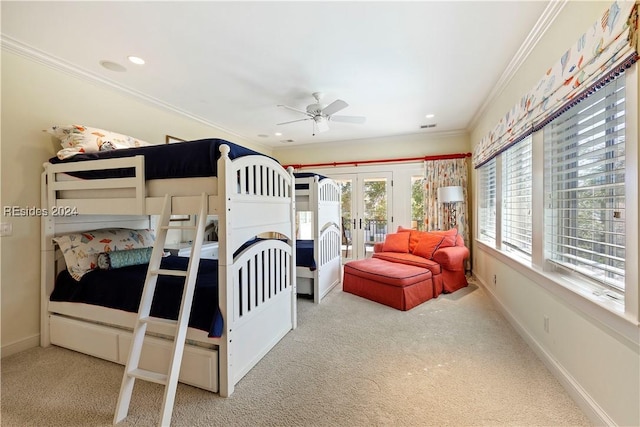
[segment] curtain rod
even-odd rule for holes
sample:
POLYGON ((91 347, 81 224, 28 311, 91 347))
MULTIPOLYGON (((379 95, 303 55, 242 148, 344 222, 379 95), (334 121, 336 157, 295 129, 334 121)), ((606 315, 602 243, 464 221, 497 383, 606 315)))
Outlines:
POLYGON ((369 160, 351 161, 335 162, 331 162, 307 164, 295 164, 283 165, 285 169, 292 166, 295 169, 300 169, 312 167, 322 167, 331 166, 333 167, 350 165, 357 166, 365 164, 372 164, 395 163, 414 161, 423 161, 444 160, 462 158, 471 157, 472 153, 461 153, 457 154, 448 154, 406 158, 389 159, 369 160))

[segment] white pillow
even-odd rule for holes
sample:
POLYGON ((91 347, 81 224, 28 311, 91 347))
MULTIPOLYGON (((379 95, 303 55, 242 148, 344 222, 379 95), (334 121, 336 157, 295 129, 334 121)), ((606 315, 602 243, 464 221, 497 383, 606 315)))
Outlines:
POLYGON ((57 157, 61 159, 65 159, 80 153, 92 153, 100 151, 104 151, 153 145, 149 143, 129 136, 105 130, 81 125, 55 125, 45 130, 60 140, 63 148, 57 153, 57 157))
POLYGON ((83 275, 92 270, 98 268, 98 257, 99 253, 153 247, 156 238, 150 229, 137 230, 118 228, 112 229, 101 229, 58 236, 53 238, 62 251, 68 271, 75 280, 80 280, 83 275))

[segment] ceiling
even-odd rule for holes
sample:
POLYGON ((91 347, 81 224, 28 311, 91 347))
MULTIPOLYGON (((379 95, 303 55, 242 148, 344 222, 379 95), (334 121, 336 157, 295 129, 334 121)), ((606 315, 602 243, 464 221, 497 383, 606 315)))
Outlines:
POLYGON ((539 30, 551 3, 546 1, 441 1, 376 1, 274 2, 270 1, 122 2, 15 2, 1 1, 3 44, 84 76, 94 78, 257 143, 274 147, 423 133, 462 132, 469 128, 488 100, 497 93, 531 47, 532 34, 539 30), (325 105, 339 98, 350 104, 337 115, 366 116, 365 124, 329 122, 330 130, 315 134, 312 120, 283 125, 276 124, 306 118, 303 114, 277 105, 282 104, 301 110, 313 102, 312 92, 323 92, 325 105), (104 59, 123 66, 127 71, 111 71, 100 64, 104 59), (128 54, 144 58, 146 65, 134 65, 127 60, 128 54), (436 124, 424 130, 420 126, 436 124))

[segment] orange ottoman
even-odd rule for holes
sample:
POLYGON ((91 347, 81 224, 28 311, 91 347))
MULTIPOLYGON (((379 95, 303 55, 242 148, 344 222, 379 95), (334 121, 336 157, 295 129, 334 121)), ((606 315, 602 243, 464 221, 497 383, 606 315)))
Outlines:
POLYGON ((433 294, 432 274, 428 269, 415 266, 391 262, 376 258, 369 258, 347 262, 344 266, 343 291, 404 311, 408 310, 432 298, 433 294))

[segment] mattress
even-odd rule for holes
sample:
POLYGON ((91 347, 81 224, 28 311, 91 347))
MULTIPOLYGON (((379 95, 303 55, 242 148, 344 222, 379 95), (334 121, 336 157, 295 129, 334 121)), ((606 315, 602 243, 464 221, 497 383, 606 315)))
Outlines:
MULTIPOLYGON (((208 177, 217 176, 217 160, 221 157, 220 145, 228 145, 230 149, 229 156, 232 159, 250 155, 264 155, 255 151, 221 139, 203 139, 174 144, 165 144, 84 154, 78 154, 68 159, 61 160, 56 157, 49 159, 50 163, 70 163, 91 160, 121 158, 143 155, 145 159, 145 180, 177 178, 208 177)), ((134 168, 120 168, 115 169, 74 172, 73 176, 85 179, 121 178, 134 176, 134 168)))
MULTIPOLYGON (((306 178, 311 178, 315 176, 318 176, 320 182, 328 177, 321 175, 309 172, 300 172, 298 173, 294 173, 294 178, 295 176, 296 180, 306 178)), ((296 182, 295 187, 296 190, 308 190, 309 188, 309 183, 307 182, 296 182)))
MULTIPOLYGON (((85 274, 80 281, 74 280, 65 269, 58 274, 55 287, 50 297, 51 301, 83 303, 137 313, 147 271, 147 264, 108 270, 97 269, 85 274)), ((218 260, 202 259, 200 261, 189 325, 194 328, 206 331, 210 337, 220 337, 222 332, 222 319, 218 302, 218 260)), ((157 282, 157 286, 151 309, 151 316, 177 320, 184 282, 184 278, 160 275, 157 282)), ((189 258, 176 256, 169 256, 162 259, 161 269, 186 270, 189 258)))
POLYGON ((317 268, 316 263, 314 257, 314 240, 296 240, 296 265, 299 267, 308 267, 312 271, 317 268))
MULTIPOLYGON (((215 241, 213 242, 204 242, 201 247, 201 251, 200 256, 201 259, 218 259, 219 249, 219 242, 215 241)), ((190 257, 192 248, 190 245, 189 247, 183 248, 178 251, 178 256, 185 257, 190 257)))

